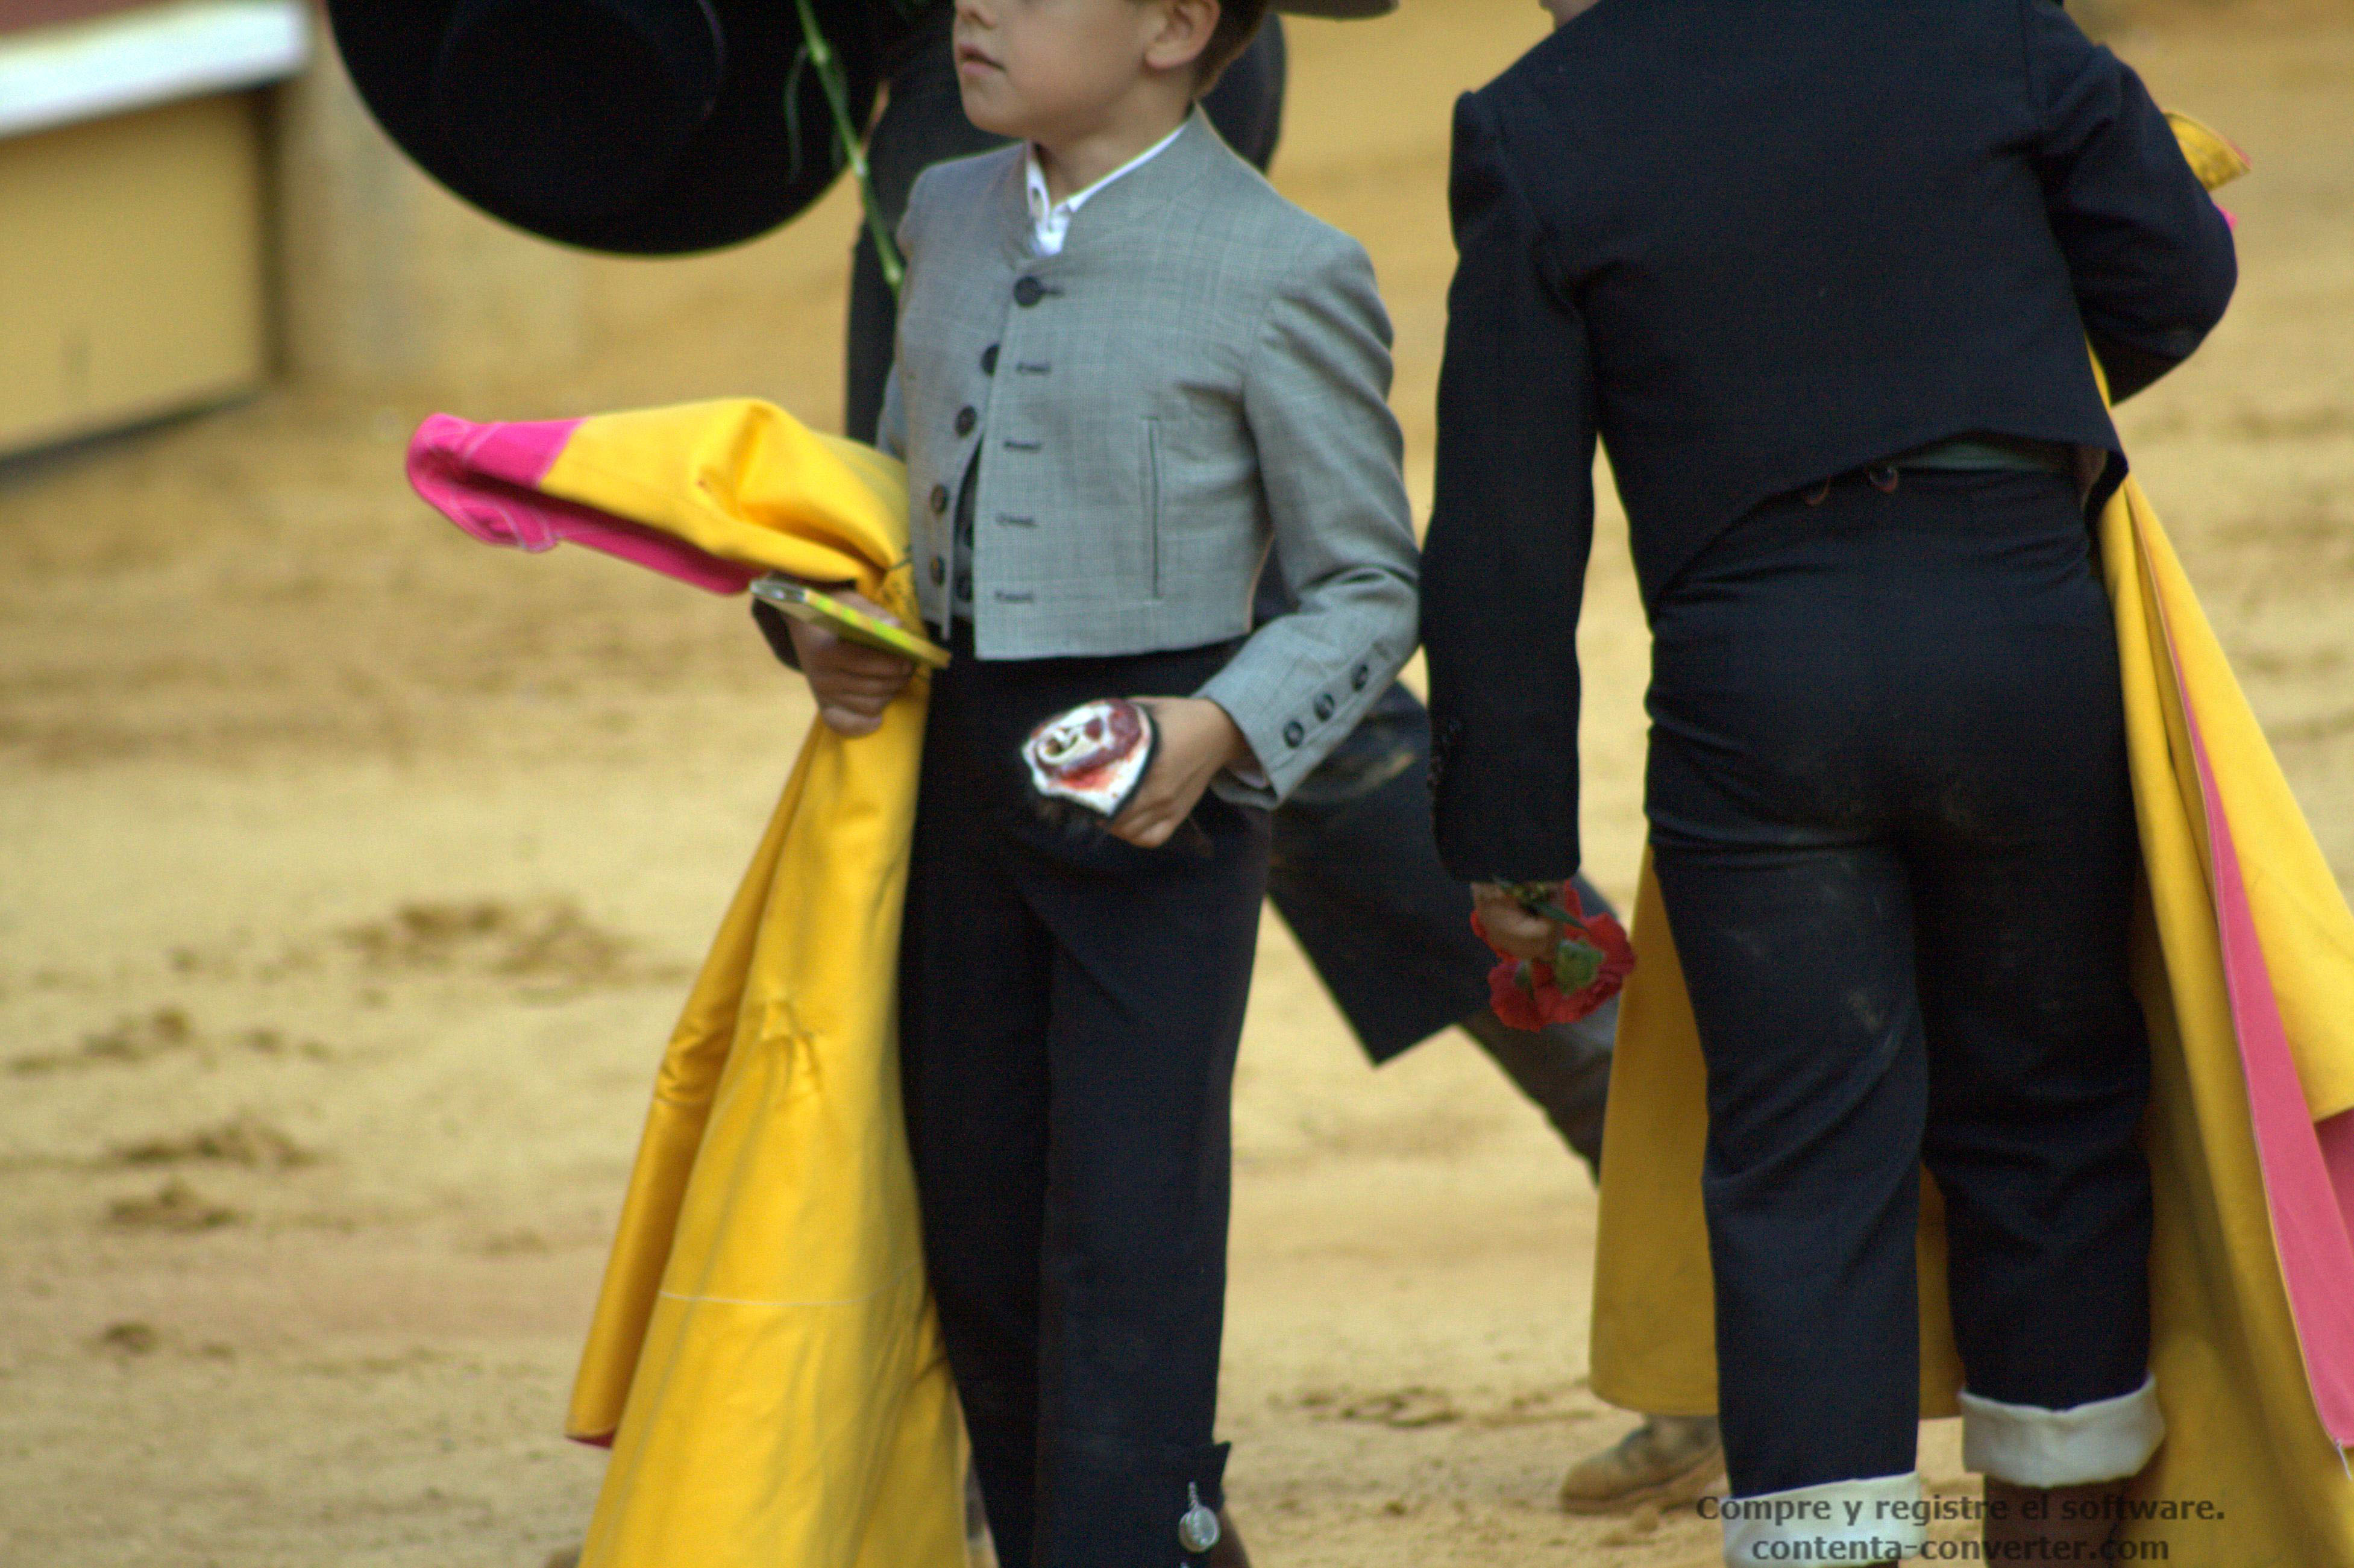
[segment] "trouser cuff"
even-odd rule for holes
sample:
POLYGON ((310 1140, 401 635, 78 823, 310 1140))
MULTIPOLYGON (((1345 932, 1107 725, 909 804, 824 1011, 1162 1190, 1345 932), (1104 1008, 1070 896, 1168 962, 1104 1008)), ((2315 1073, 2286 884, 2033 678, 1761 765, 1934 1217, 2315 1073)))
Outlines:
POLYGON ((2011 1484, 2043 1489, 2081 1485, 2128 1478, 2142 1471, 2165 1436, 2165 1421, 2151 1377, 2139 1389, 2124 1395, 2059 1410, 2007 1404, 1964 1392, 1958 1397, 1964 1421, 1964 1462, 1967 1468, 2011 1484))
POLYGON ((1155 1455, 1114 1456, 1076 1444, 1051 1461, 1038 1523, 1036 1562, 1047 1568, 1073 1568, 1098 1564, 1135 1564, 1139 1568, 1200 1568, 1210 1543, 1192 1546, 1180 1531, 1194 1503, 1213 1512, 1224 1504, 1223 1476, 1230 1447, 1219 1444, 1155 1455))
POLYGON ((1918 1556, 1925 1538, 1925 1513, 1918 1471, 1864 1479, 1836 1481, 1755 1496, 1702 1500, 1703 1513, 1713 1512, 1723 1520, 1725 1568, 1857 1568, 1918 1556))

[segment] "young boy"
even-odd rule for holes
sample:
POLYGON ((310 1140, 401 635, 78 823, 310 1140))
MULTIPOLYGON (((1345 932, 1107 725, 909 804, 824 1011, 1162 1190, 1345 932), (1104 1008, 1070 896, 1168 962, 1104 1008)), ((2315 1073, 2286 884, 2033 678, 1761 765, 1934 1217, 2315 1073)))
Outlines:
MULTIPOLYGON (((1387 392, 1389 330, 1363 249, 1282 199, 1218 138, 1193 104, 1257 30, 1266 0, 957 0, 956 43, 961 97, 973 123, 1019 143, 924 174, 899 234, 908 265, 881 442, 909 463, 912 547, 926 619, 957 658, 933 683, 903 941, 901 1050, 929 1271, 1001 1560, 1051 1568, 1158 1568, 1205 1560, 1226 1451, 1213 1441, 1228 1207, 1230 1091, 1266 876, 1269 812, 1388 685, 1415 641, 1416 565, 1387 392), (1038 722, 1086 700, 1120 694, 1148 702, 1161 743, 1136 798, 1104 832, 1049 823, 1030 801, 1018 748, 1038 722), (1251 589, 1273 543, 1298 609, 1251 631, 1251 589)), ((828 724, 860 734, 908 678, 904 663, 795 625, 797 652, 828 724)))

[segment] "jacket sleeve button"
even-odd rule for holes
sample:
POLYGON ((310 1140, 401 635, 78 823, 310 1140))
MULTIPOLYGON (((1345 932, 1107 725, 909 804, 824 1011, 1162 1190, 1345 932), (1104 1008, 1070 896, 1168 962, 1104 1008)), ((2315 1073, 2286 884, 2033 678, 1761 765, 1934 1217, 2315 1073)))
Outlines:
POLYGON ((1014 297, 1017 303, 1023 308, 1034 307, 1044 295, 1044 286, 1034 276, 1024 276, 1017 281, 1014 290, 1014 297))
POLYGON ((1314 701, 1314 711, 1320 721, 1329 719, 1334 711, 1335 704, 1333 697, 1328 694, 1320 694, 1314 701))
POLYGON ((961 438, 970 436, 978 422, 977 410, 969 406, 960 410, 956 417, 954 426, 957 435, 961 438))
POLYGON ((981 357, 981 366, 985 376, 993 376, 997 368, 1000 353, 1000 345, 993 344, 984 350, 981 357))
POLYGON ((1370 677, 1370 670, 1368 665, 1361 663, 1352 671, 1352 689, 1361 690, 1367 684, 1370 677))
POLYGON ((1305 728, 1299 721, 1295 720, 1287 724, 1282 733, 1287 745, 1296 748, 1305 740, 1305 728))
POLYGON ((937 514, 946 514, 950 494, 945 483, 938 483, 934 486, 929 497, 929 503, 932 511, 937 514))

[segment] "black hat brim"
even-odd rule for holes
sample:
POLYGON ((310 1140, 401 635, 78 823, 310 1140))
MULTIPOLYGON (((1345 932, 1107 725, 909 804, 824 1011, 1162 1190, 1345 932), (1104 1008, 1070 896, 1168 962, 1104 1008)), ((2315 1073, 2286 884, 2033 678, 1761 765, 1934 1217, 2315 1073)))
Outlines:
MULTIPOLYGON (((824 90, 813 68, 801 63, 803 39, 794 0, 710 0, 725 40, 724 72, 710 112, 646 193, 614 211, 582 211, 558 190, 482 174, 500 155, 496 145, 458 145, 432 111, 435 64, 458 0, 327 0, 330 24, 347 70, 367 109, 389 137, 435 181, 492 217, 546 239, 600 252, 643 256, 688 254, 734 245, 772 231, 814 204, 840 175, 843 163, 824 90)), ((847 79, 850 121, 864 127, 875 100, 877 54, 866 0, 815 0, 812 7, 847 79)))

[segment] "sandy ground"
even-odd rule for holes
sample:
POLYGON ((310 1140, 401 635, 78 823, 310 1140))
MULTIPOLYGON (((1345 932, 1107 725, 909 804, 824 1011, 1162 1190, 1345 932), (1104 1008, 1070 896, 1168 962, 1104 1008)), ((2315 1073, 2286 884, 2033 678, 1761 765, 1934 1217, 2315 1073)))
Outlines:
MULTIPOLYGON (((11 1567, 366 1563, 531 1568, 581 1530, 602 1463, 556 1430, 661 1039, 811 715, 800 687, 771 666, 742 611, 585 555, 494 556, 431 519, 398 482, 399 440, 443 393, 366 406, 278 398, 0 471, 0 1562, 11 1567)), ((1242 1066, 1225 1416, 1235 1502, 1262 1562, 1281 1568, 1557 1562, 1652 1568, 1712 1561, 1711 1529, 1690 1518, 1572 1521, 1550 1506, 1560 1469, 1625 1428, 1583 1385, 1593 1192, 1584 1174, 1467 1042, 1445 1038, 1374 1075, 1279 926, 1269 920, 1242 1066)), ((2336 865, 2354 871, 2354 16, 2302 21, 2208 7, 2122 35, 2162 98, 2226 128, 2260 164, 2232 198, 2244 244, 2241 301, 2200 364, 2129 410, 2127 436, 2336 865)), ((1399 408, 1424 497, 1448 250, 1443 211, 1447 103, 1538 36, 1528 0, 1446 0, 1375 26, 1299 26, 1284 188, 1371 245, 1399 326, 1399 408)), ((524 417, 747 390, 832 418, 848 207, 840 198, 780 238, 717 260, 599 273, 604 351, 563 384, 464 391, 464 412, 524 417)), ((1636 864, 1644 638, 1619 529, 1606 527, 1589 612, 1591 834, 1598 876, 1623 895, 1636 864)), ((1932 1476, 1957 1474, 1952 1433, 1930 1432, 1932 1476)))

